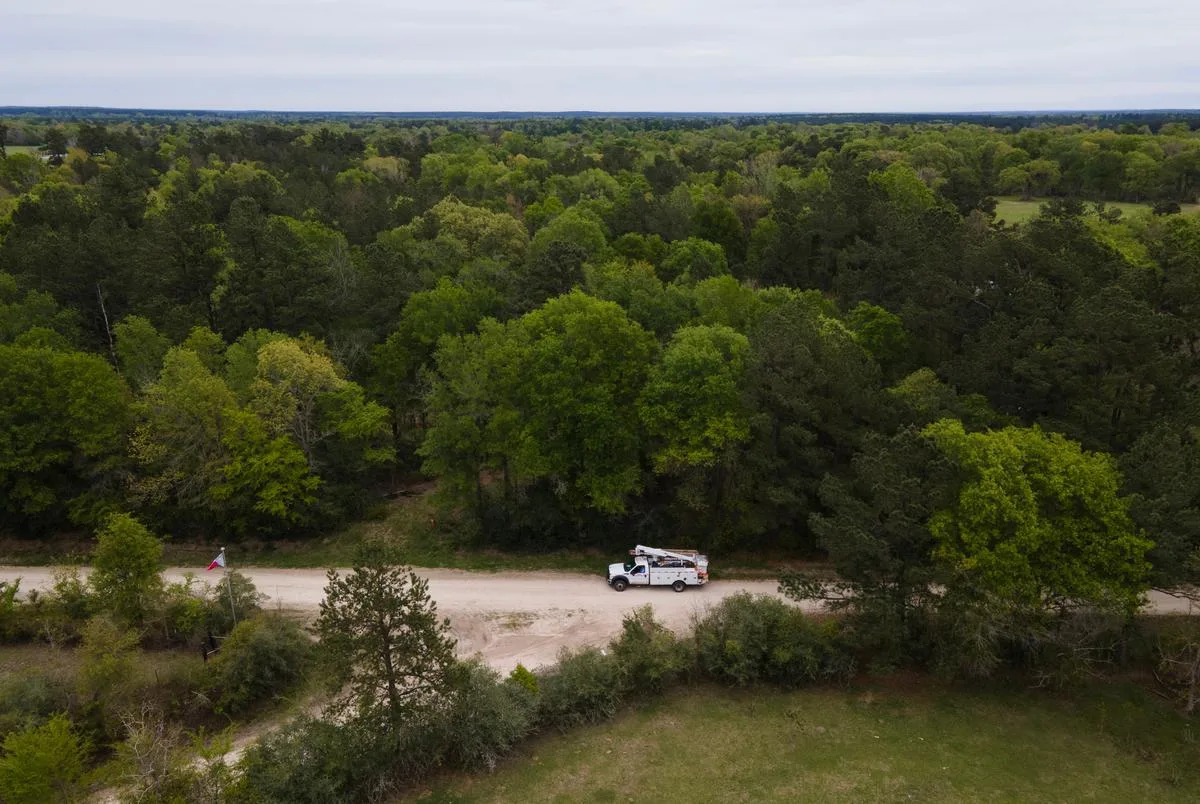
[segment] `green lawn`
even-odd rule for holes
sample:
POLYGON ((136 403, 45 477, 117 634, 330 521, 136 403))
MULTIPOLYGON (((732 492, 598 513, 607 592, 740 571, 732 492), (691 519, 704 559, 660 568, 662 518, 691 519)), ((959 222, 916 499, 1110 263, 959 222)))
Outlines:
MULTIPOLYGON (((1017 197, 997 197, 996 220, 1010 224, 1018 224, 1026 222, 1038 213, 1042 204, 1046 203, 1049 199, 1044 198, 1027 200, 1023 200, 1017 197)), ((1131 215, 1138 212, 1147 211, 1152 207, 1148 204, 1125 202, 1106 202, 1106 206, 1120 209, 1124 215, 1131 215)), ((1194 214, 1200 210, 1200 204, 1182 204, 1181 211, 1185 214, 1194 214)))
POLYGON ((38 145, 6 145, 5 150, 7 154, 23 154, 38 155, 42 146, 38 145))
POLYGON ((766 692, 692 691, 623 715, 611 724, 539 740, 489 775, 444 778, 404 799, 443 804, 451 802, 766 801, 914 801, 1179 802, 1200 800, 1200 750, 1195 741, 1196 726, 1142 690, 1119 685, 1068 702, 1038 691, 970 692, 919 680, 890 690, 886 687, 782 693, 766 692))

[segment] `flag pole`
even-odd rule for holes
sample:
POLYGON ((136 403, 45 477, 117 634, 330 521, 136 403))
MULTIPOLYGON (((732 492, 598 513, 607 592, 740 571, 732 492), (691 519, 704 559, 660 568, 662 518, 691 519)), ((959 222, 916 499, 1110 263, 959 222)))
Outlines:
MULTIPOLYGON (((231 609, 231 613, 233 625, 236 626, 237 622, 233 595, 231 581, 226 559, 223 569, 224 569, 231 609)), ((224 559, 225 553, 225 548, 221 547, 221 555, 224 559)))

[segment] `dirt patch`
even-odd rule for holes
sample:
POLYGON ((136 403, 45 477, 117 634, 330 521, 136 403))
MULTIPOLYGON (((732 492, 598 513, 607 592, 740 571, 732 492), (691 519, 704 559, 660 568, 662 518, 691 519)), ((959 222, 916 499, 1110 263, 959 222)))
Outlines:
POLYGON ((537 620, 538 615, 532 612, 519 611, 521 612, 497 612, 486 615, 486 619, 495 624, 502 630, 511 631, 519 631, 528 628, 537 620))

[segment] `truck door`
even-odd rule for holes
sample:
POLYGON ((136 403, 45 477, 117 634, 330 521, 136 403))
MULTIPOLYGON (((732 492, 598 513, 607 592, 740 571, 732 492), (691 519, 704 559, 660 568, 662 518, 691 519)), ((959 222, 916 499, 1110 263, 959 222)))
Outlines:
POLYGON ((640 563, 634 566, 628 573, 629 581, 630 585, 649 585, 649 579, 647 565, 640 563))

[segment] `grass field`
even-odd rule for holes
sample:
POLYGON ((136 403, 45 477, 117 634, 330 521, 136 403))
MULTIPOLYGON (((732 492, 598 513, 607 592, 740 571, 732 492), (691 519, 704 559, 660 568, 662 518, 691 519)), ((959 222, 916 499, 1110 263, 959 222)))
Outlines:
POLYGON ((920 801, 924 802, 1025 801, 1183 802, 1200 800, 1200 747, 1196 742, 1197 724, 1166 708, 1148 693, 1133 687, 1110 687, 1069 702, 1035 691, 988 693, 957 690, 918 680, 906 689, 868 688, 787 693, 763 692, 693 691, 624 715, 611 724, 539 740, 491 775, 447 778, 404 799, 441 804, 465 802, 541 802, 920 801))
POLYGON ((6 145, 5 148, 7 154, 26 154, 35 155, 39 154, 42 146, 38 145, 6 145))
MULTIPOLYGON (((1045 198, 1026 200, 1010 196, 1011 197, 997 197, 996 220, 1010 224, 1022 224, 1038 214, 1041 206, 1049 200, 1045 198)), ((1106 206, 1120 209, 1124 215, 1131 215, 1138 212, 1151 210, 1151 205, 1147 204, 1126 202, 1106 202, 1106 206)), ((1200 211, 1200 204, 1183 204, 1180 210, 1185 214, 1194 214, 1200 211)))

